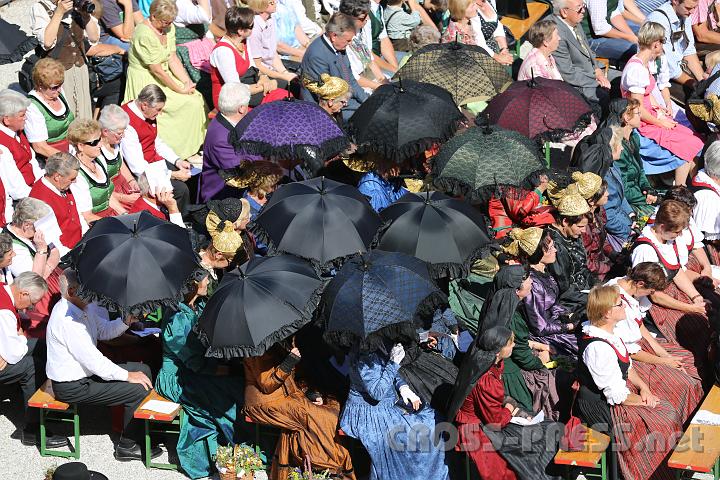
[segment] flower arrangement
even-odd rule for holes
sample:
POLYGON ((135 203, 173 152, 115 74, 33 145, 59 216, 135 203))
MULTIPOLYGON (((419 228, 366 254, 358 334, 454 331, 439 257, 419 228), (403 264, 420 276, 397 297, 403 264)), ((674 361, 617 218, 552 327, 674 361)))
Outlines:
POLYGON ((321 473, 313 473, 310 471, 304 471, 299 468, 294 468, 290 473, 288 479, 291 480, 315 480, 330 479, 330 472, 327 470, 321 473))
POLYGON ((215 456, 215 463, 220 475, 221 480, 233 480, 237 479, 250 480, 254 479, 254 472, 264 468, 262 459, 252 448, 246 445, 238 445, 218 446, 215 456))

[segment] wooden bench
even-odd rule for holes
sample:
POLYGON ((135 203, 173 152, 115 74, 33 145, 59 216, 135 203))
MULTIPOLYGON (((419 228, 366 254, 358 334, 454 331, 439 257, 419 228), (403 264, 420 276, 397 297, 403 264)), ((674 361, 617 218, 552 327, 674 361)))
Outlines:
MULTIPOLYGON (((676 478, 681 478, 684 471, 707 473, 711 473, 715 480, 720 479, 720 426, 690 424, 675 449, 668 462, 669 467, 676 469, 676 478)), ((715 384, 701 405, 699 410, 707 410, 715 414, 720 414, 720 388, 715 384)))
POLYGON ((610 437, 604 434, 588 428, 586 437, 582 450, 571 452, 560 450, 554 458, 554 463, 566 466, 566 478, 571 479, 570 474, 573 467, 583 469, 600 469, 600 474, 591 474, 585 473, 585 477, 592 476, 598 476, 603 480, 607 480, 608 476, 607 461, 607 456, 606 451, 610 443, 610 437))
POLYGON ((134 412, 134 418, 139 419, 144 421, 145 439, 145 446, 144 461, 146 468, 152 468, 178 470, 178 465, 170 463, 157 463, 152 461, 152 456, 151 437, 152 433, 179 433, 180 426, 184 413, 180 405, 168 414, 145 409, 144 407, 149 401, 154 400, 168 402, 170 401, 159 395, 153 388, 134 412))
POLYGON ((32 396, 28 401, 28 407, 37 408, 40 410, 40 452, 41 456, 54 456, 67 458, 71 457, 76 459, 80 459, 80 444, 79 421, 78 407, 55 399, 51 381, 48 379, 32 396), (65 451, 47 448, 46 422, 68 422, 73 424, 74 440, 74 444, 70 445, 70 451, 65 451))
POLYGON ((533 24, 542 18, 549 8, 549 4, 538 2, 528 2, 527 5, 529 15, 527 19, 522 20, 506 16, 501 18, 501 23, 507 27, 516 39, 516 56, 519 56, 522 39, 529 30, 533 24))

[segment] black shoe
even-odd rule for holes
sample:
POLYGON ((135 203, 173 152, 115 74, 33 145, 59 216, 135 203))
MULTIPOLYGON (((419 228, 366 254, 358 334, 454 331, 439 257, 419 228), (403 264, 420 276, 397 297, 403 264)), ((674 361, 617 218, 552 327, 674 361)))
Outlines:
MULTIPOLYGON (((139 460, 143 461, 144 459, 142 451, 139 445, 135 443, 131 446, 123 446, 119 443, 115 446, 114 456, 117 461, 126 461, 139 460)), ((161 448, 156 446, 157 447, 151 447, 151 458, 153 459, 162 455, 163 451, 161 448)))
MULTIPOLYGON (((28 446, 39 446, 40 435, 38 430, 32 428, 28 429, 27 428, 21 432, 21 444, 28 446)), ((67 438, 62 436, 51 434, 53 433, 46 429, 46 448, 51 448, 53 449, 68 446, 69 442, 67 438)))

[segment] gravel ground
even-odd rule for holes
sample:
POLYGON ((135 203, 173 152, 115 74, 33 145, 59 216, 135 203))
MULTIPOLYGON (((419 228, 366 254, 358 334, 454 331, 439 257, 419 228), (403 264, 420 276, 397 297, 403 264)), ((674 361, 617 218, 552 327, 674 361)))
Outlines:
MULTIPOLYGON (((35 0, 15 0, 10 3, 0 8, 0 17, 6 21, 20 26, 25 32, 30 33, 30 18, 29 11, 31 6, 35 0)), ((18 62, 13 64, 0 65, 0 87, 5 88, 9 87, 15 89, 20 90, 17 80, 17 74, 23 62, 18 62)))

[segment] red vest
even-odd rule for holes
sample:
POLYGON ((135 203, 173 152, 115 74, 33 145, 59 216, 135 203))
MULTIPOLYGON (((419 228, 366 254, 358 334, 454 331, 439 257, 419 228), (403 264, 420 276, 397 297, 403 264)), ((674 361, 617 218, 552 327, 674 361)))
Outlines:
MULTIPOLYGON (((240 77, 242 77, 250 66, 250 60, 247 58, 248 52, 246 47, 245 52, 245 57, 242 56, 235 47, 228 43, 223 41, 219 41, 212 50, 222 47, 227 47, 233 52, 235 60, 235 67, 240 77)), ((218 69, 218 68, 211 66, 210 77, 211 75, 213 107, 217 108, 218 97, 221 88, 225 83, 218 69)))
POLYGON ((10 296, 7 292, 5 288, 6 285, 4 283, 0 283, 0 310, 8 310, 12 312, 15 316, 17 320, 17 329, 20 330, 21 326, 20 318, 16 309, 10 296))
POLYGON ((128 102, 121 107, 129 115, 129 123, 136 131, 142 147, 143 157, 149 164, 157 161, 164 160, 158 153, 155 148, 155 143, 157 136, 157 126, 155 121, 149 121, 143 118, 138 117, 137 114, 131 110, 128 102))
POLYGON ((82 229, 79 216, 73 195, 68 189, 65 196, 59 195, 45 185, 42 178, 33 185, 29 196, 46 202, 53 210, 62 233, 60 240, 65 247, 69 248, 73 248, 82 237, 82 229))
POLYGON ((160 209, 154 208, 150 205, 141 197, 134 202, 128 211, 128 213, 138 213, 144 211, 146 211, 158 218, 169 222, 169 215, 164 214, 160 209))
POLYGON ((11 137, 4 132, 0 130, 0 145, 7 147, 13 158, 18 169, 21 173, 27 185, 32 186, 35 180, 33 169, 30 162, 32 159, 32 152, 30 144, 22 131, 18 133, 20 141, 18 142, 15 138, 11 137))

